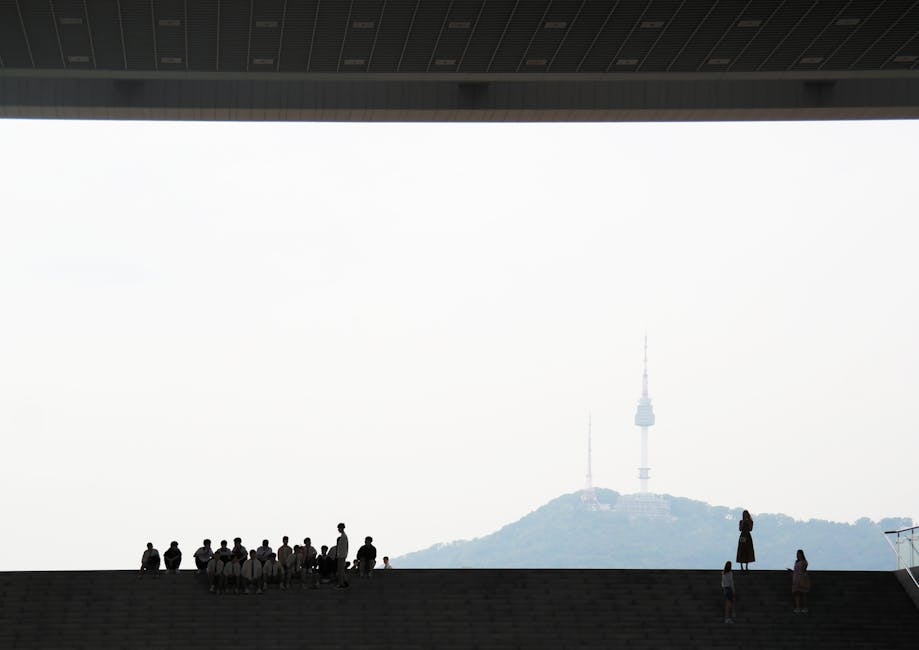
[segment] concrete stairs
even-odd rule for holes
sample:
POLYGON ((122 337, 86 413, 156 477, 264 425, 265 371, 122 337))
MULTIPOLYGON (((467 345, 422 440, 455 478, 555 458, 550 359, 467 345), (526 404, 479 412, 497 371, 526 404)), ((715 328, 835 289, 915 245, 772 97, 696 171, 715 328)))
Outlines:
POLYGON ((190 572, 139 581, 133 571, 0 573, 0 648, 345 648, 732 648, 882 649, 919 647, 919 612, 892 572, 813 572, 808 615, 794 614, 789 573, 772 571, 735 572, 737 624, 724 625, 719 570, 393 570, 362 580, 353 574, 348 591, 324 585, 318 590, 273 590, 261 595, 210 594, 204 580, 190 572))

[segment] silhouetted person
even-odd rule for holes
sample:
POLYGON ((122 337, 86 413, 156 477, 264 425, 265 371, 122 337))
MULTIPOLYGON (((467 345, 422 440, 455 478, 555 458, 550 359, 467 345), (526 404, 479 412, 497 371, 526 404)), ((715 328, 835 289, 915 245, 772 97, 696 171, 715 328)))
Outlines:
POLYGON ((357 553, 356 558, 359 565, 359 570, 361 578, 369 578, 372 574, 372 570, 375 565, 377 552, 375 547, 372 544, 372 537, 366 536, 364 545, 360 547, 357 553))
POLYGON ((276 553, 271 553, 262 565, 262 579, 263 589, 267 590, 269 585, 274 584, 282 585, 283 568, 278 561, 276 553))
POLYGON ((721 584, 725 600, 724 611, 726 625, 734 623, 733 613, 734 587, 733 575, 731 562, 727 561, 724 566, 721 576, 721 584))
POLYGON ((269 545, 269 541, 265 539, 260 547, 256 551, 256 557, 263 565, 268 558, 272 553, 273 551, 269 545))
POLYGON ((196 550, 194 554, 195 563, 199 574, 204 574, 206 572, 209 561, 214 557, 214 553, 211 547, 211 539, 203 539, 203 545, 196 550))
POLYGON ((316 550, 311 543, 311 539, 308 537, 304 539, 304 543, 301 549, 303 556, 302 564, 308 573, 313 573, 317 564, 317 557, 318 555, 316 550))
POLYGON ((383 559, 383 569, 391 569, 394 567, 390 564, 390 560, 388 556, 384 556, 383 559))
POLYGON ((340 522, 337 526, 339 534, 336 546, 336 561, 338 580, 338 588, 343 589, 349 586, 345 576, 346 562, 348 551, 348 538, 345 532, 345 524, 340 522))
POLYGON ((283 571, 283 575, 281 585, 284 590, 291 586, 292 580, 295 574, 299 573, 302 556, 301 548, 299 545, 295 545, 292 552, 287 557, 282 565, 283 571))
POLYGON ((224 586, 224 563, 219 555, 215 555, 207 563, 205 570, 210 587, 210 591, 218 593, 223 590, 224 586))
POLYGON ((248 553, 246 549, 242 544, 241 538, 237 537, 238 538, 234 538, 234 546, 232 549, 232 554, 234 558, 239 560, 241 565, 248 557, 248 553))
POLYGON ((282 567, 286 567, 288 557, 294 552, 288 544, 288 537, 284 535, 282 544, 277 550, 277 558, 282 567))
POLYGON ((304 590, 308 584, 313 588, 318 588, 320 577, 317 568, 318 555, 316 549, 312 546, 310 537, 304 538, 304 544, 300 549, 302 557, 301 562, 301 584, 304 590))
POLYGON ((227 540, 221 540, 220 544, 220 548, 216 551, 216 555, 218 555, 224 563, 228 563, 232 558, 233 554, 231 549, 228 546, 227 540))
POLYGON ((139 574, 139 578, 142 578, 145 573, 152 573, 154 578, 157 578, 160 565, 160 558, 159 551, 155 549, 152 543, 147 543, 146 548, 142 555, 141 565, 139 574))
POLYGON ((222 581, 223 587, 223 591, 227 591, 232 584, 235 593, 238 594, 241 583, 241 565, 238 557, 232 556, 229 562, 225 562, 223 569, 223 577, 222 581))
POLYGON ((320 581, 325 583, 330 582, 335 568, 334 561, 328 556, 328 546, 322 545, 320 549, 320 553, 317 557, 317 568, 320 581))
POLYGON ((796 560, 794 564, 793 574, 792 591, 795 602, 795 606, 794 613, 808 613, 807 596, 810 588, 810 584, 808 572, 808 562, 803 551, 799 548, 796 553, 796 560))
POLYGON ((738 528, 740 532, 736 556, 736 561, 743 571, 747 571, 749 563, 755 562, 755 555, 753 541, 751 533, 754 523, 752 518, 747 510, 743 510, 742 518, 738 524, 738 528))
POLYGON ((169 549, 165 552, 163 557, 166 570, 170 574, 176 574, 181 563, 182 555, 181 551, 178 547, 178 541, 172 541, 169 549))
POLYGON ((250 586, 255 586, 258 594, 262 593, 261 583, 262 581, 262 564, 258 559, 255 550, 251 550, 249 558, 243 564, 241 570, 241 580, 243 593, 247 594, 250 586))

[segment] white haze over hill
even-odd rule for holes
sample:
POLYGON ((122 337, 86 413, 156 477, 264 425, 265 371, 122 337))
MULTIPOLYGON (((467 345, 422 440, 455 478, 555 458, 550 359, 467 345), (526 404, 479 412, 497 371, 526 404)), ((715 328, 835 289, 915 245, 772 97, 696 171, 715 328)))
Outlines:
POLYGON ((919 517, 915 498, 919 373, 916 171, 919 159, 917 122, 682 124, 208 124, 0 121, 0 437, 2 441, 0 569, 132 568, 147 542, 180 541, 188 559, 203 537, 242 537, 251 549, 264 537, 332 543, 337 521, 346 521, 353 545, 371 533, 381 554, 396 556, 444 541, 486 534, 584 483, 587 413, 593 412, 594 484, 628 493, 638 488, 639 432, 631 423, 640 389, 642 336, 649 335, 650 387, 658 422, 650 431, 651 490, 734 507, 843 521, 894 516, 919 517))

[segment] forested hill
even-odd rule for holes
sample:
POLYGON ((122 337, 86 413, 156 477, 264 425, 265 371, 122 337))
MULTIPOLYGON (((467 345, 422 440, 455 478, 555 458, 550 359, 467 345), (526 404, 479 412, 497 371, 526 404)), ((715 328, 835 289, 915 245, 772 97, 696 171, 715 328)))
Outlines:
MULTIPOLYGON (((671 517, 667 519, 633 517, 612 511, 591 511, 581 502, 579 491, 561 496, 492 534, 479 538, 440 544, 394 559, 393 565, 402 568, 668 568, 698 569, 720 568, 726 560, 735 560, 740 509, 715 506, 685 498, 671 497, 671 517)), ((883 531, 911 525, 911 519, 889 518, 877 522, 864 518, 852 524, 819 520, 797 521, 785 515, 753 513, 755 524, 753 535, 757 559, 752 569, 779 569, 792 566, 798 547, 805 550, 812 569, 861 570, 890 570, 895 568, 895 558, 883 535, 883 531)), ((597 489, 600 502, 615 504, 619 494, 613 490, 597 489)))

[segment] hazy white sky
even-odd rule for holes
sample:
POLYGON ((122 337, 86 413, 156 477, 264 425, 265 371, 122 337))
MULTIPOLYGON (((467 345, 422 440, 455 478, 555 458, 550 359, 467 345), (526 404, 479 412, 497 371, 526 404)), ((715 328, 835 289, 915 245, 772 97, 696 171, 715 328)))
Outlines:
POLYGON ((176 538, 189 557, 202 538, 242 537, 251 549, 264 537, 332 543, 337 521, 345 520, 353 543, 371 533, 381 554, 394 556, 440 542, 486 534, 584 483, 587 411, 593 412, 595 485, 629 493, 638 490, 639 431, 632 423, 641 377, 642 335, 648 331, 651 394, 658 420, 650 435, 651 490, 752 510, 840 520, 919 515, 915 495, 919 374, 916 168, 919 164, 919 122, 824 123, 451 125, 99 123, 0 121, 0 436, 2 440, 0 569, 134 568, 148 539, 163 550, 176 538))

